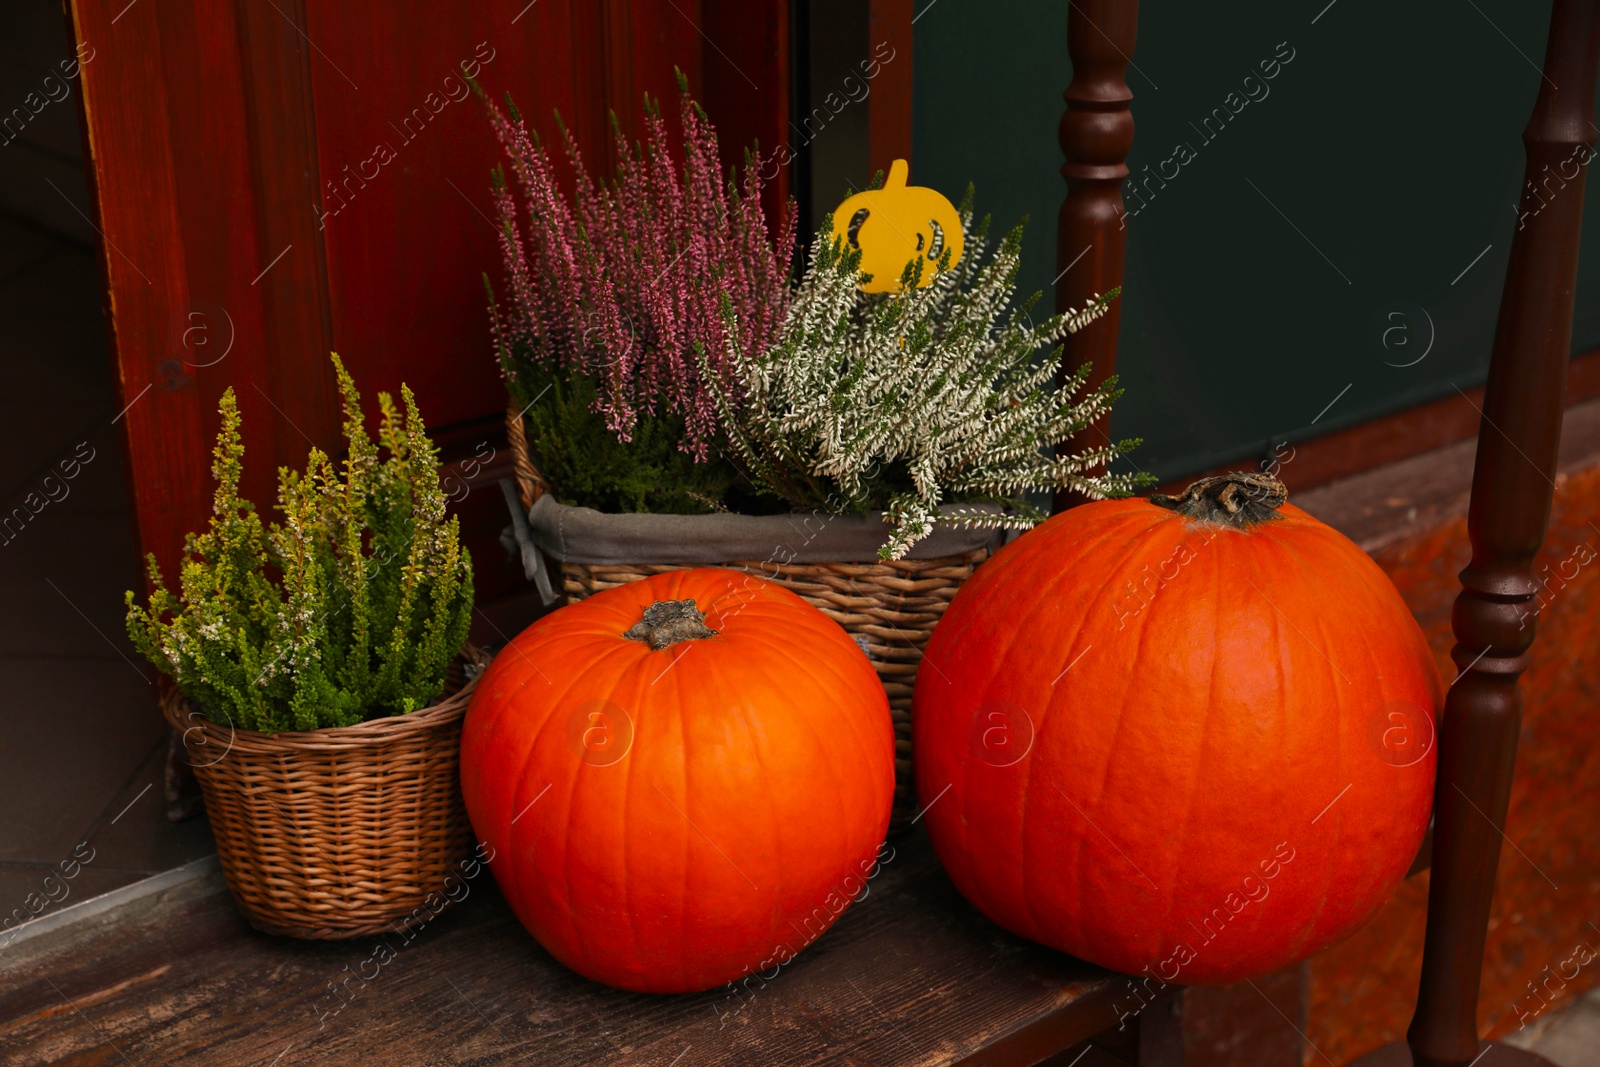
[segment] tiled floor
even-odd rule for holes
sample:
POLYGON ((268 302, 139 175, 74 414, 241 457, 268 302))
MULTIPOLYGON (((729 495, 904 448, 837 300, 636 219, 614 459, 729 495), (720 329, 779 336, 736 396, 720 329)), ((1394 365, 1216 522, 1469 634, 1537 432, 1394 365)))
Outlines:
MULTIPOLYGON (((0 694, 0 922, 46 913, 209 853, 212 842, 203 818, 175 826, 166 821, 161 776, 166 741, 148 673, 123 634, 123 592, 141 586, 124 475, 113 370, 101 305, 101 276, 80 211, 88 213, 81 161, 75 159, 76 101, 67 100, 39 116, 27 137, 0 148, 0 357, 4 386, 0 393, 0 694), (77 849, 81 862, 65 880, 56 868, 77 849)), ((56 4, 8 5, 0 18, 5 88, 34 67, 45 72, 68 53, 64 24, 56 4)))
POLYGON ((1537 1052, 1560 1067, 1600 1067, 1600 989, 1594 989, 1583 999, 1559 1012, 1555 1012, 1530 1024, 1523 1030, 1504 1039, 1506 1043, 1537 1052))
POLYGON ((174 826, 165 821, 161 773, 166 734, 153 701, 150 679, 122 632, 122 592, 139 584, 109 359, 100 308, 98 271, 91 252, 22 221, 0 215, 0 357, 8 386, 0 396, 0 517, 9 521, 0 531, 0 691, 7 695, 0 709, 0 810, 6 830, 0 837, 0 917, 39 914, 163 870, 211 850, 204 820, 174 826), (45 881, 82 844, 79 856, 93 856, 70 881, 45 881))

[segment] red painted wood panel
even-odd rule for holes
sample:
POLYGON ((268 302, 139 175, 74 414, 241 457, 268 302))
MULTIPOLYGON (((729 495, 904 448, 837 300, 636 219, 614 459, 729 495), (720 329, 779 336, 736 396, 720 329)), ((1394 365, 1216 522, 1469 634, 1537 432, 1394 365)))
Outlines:
MULTIPOLYGON (((75 35, 95 52, 83 69, 83 97, 114 337, 140 542, 171 568, 185 533, 206 521, 216 400, 227 385, 236 387, 246 422, 246 490, 264 506, 272 500, 277 466, 303 464, 308 445, 337 446, 338 417, 326 351, 340 350, 366 395, 410 383, 431 426, 472 450, 505 402, 489 346, 482 273, 498 278, 499 258, 488 210, 489 171, 501 157, 478 104, 459 79, 464 60, 496 97, 510 91, 543 135, 553 137, 558 108, 597 169, 612 169, 607 109, 634 132, 644 91, 672 100, 678 66, 720 127, 729 164, 753 137, 775 144, 787 118, 787 0, 669 0, 543 0, 485 5, 316 0, 142 0, 136 3, 71 0, 75 35), (759 71, 756 90, 733 76, 735 70, 759 71)), ((466 535, 487 565, 502 517, 482 506, 466 535)))
MULTIPOLYGON (((265 358, 247 381, 235 376, 236 389, 269 401, 281 461, 300 466, 311 441, 328 451, 341 445, 335 385, 327 354, 333 339, 321 234, 308 207, 315 194, 316 152, 308 71, 315 58, 306 48, 303 28, 306 0, 240 0, 236 5, 242 51, 237 64, 243 76, 250 185, 254 210, 247 223, 254 228, 256 256, 244 262, 251 290, 258 290, 265 316, 265 358)), ((208 146, 183 144, 174 152, 174 171, 181 174, 208 146)), ((203 93, 214 72, 206 67, 228 59, 224 56, 201 60, 202 72, 192 90, 203 93)), ((226 189, 229 175, 222 172, 219 183, 226 189)), ((191 225, 181 200, 180 215, 191 225)))
MULTIPOLYGON (((631 136, 640 132, 643 93, 674 103, 676 66, 698 86, 704 65, 731 66, 702 36, 698 3, 540 2, 526 8, 450 10, 404 4, 311 4, 306 32, 321 53, 311 65, 335 342, 360 382, 394 390, 403 372, 438 427, 482 416, 501 403, 502 395, 490 353, 481 274, 501 280, 488 192, 490 169, 502 159, 479 105, 458 76, 463 62, 496 98, 509 91, 547 142, 559 136, 552 113, 558 109, 594 169, 613 167, 607 110, 613 111, 631 136), (414 48, 396 51, 393 41, 414 41, 414 48)), ((729 129, 725 146, 734 159, 744 139, 729 129)), ((744 51, 748 40, 741 34, 720 48, 744 51)), ((751 121, 748 104, 737 111, 742 124, 751 121)), ((750 47, 768 48, 766 38, 752 38, 750 47)))
MULTIPOLYGON (((514 54, 505 32, 486 9, 463 10, 450 19, 422 16, 410 5, 312 3, 306 31, 318 50, 311 67, 321 206, 334 344, 364 390, 397 392, 402 379, 415 391, 430 425, 442 426, 493 411, 500 392, 488 342, 481 273, 495 270, 494 230, 488 220, 488 172, 498 158, 481 108, 460 76, 463 61, 490 87, 503 82, 514 54)), ((559 76, 571 53, 551 48, 543 61, 548 73, 559 76)), ((557 5, 538 3, 523 22, 557 11, 557 5)), ((543 94, 517 93, 523 100, 543 94)))
POLYGON ((258 212, 250 176, 247 99, 238 61, 238 28, 232 6, 152 3, 127 8, 76 0, 70 8, 78 40, 95 51, 82 70, 88 141, 95 168, 92 178, 124 413, 118 419, 128 446, 130 481, 143 549, 154 551, 170 571, 184 532, 204 519, 209 493, 209 452, 217 398, 227 383, 238 383, 256 451, 246 489, 269 496, 283 432, 268 402, 244 385, 263 374, 266 362, 264 291, 250 284, 261 264, 253 220, 258 212))
MULTIPOLYGON (((787 2, 754 3, 749 0, 703 0, 700 26, 705 34, 700 74, 694 85, 719 131, 719 138, 731 163, 743 147, 757 143, 765 156, 774 157, 790 140, 791 34, 787 2)), ((771 183, 763 200, 770 219, 775 220, 791 194, 792 179, 788 166, 768 165, 763 171, 771 183)))

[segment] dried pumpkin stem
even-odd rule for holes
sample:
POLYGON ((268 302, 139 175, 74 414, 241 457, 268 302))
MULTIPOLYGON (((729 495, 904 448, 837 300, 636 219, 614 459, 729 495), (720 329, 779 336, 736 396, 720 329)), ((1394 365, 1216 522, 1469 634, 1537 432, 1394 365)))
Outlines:
POLYGON ((1226 474, 1199 479, 1177 495, 1153 494, 1148 498, 1151 504, 1168 509, 1193 520, 1244 529, 1279 518, 1276 510, 1288 501, 1287 487, 1275 476, 1264 473, 1231 472, 1226 474))
POLYGON ((697 609, 695 600, 691 599, 658 601, 645 608, 639 621, 622 634, 624 638, 648 644, 652 650, 660 650, 683 641, 710 638, 718 633, 705 625, 705 613, 697 609))

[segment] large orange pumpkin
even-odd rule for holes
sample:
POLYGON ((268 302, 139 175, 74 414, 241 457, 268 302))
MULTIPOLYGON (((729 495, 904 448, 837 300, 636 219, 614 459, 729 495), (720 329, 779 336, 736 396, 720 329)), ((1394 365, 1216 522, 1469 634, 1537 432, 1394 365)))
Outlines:
POLYGON ((1281 483, 1266 475, 1233 475, 1199 481, 1181 496, 1090 503, 1059 515, 1002 549, 963 586, 930 641, 914 697, 914 756, 924 821, 939 856, 961 893, 1001 926, 1108 968, 1184 984, 1235 981, 1286 966, 1353 932, 1395 888, 1415 856, 1429 819, 1436 761, 1432 727, 1443 691, 1425 639, 1393 585, 1356 544, 1290 504, 1281 483))
POLYGON ((462 785, 472 825, 487 843, 496 880, 522 923, 556 958, 583 975, 616 987, 647 992, 701 991, 786 961, 834 922, 872 874, 892 803, 894 741, 886 694, 863 652, 838 625, 785 588, 722 568, 672 571, 597 594, 537 621, 496 656, 468 709, 462 739, 462 785))

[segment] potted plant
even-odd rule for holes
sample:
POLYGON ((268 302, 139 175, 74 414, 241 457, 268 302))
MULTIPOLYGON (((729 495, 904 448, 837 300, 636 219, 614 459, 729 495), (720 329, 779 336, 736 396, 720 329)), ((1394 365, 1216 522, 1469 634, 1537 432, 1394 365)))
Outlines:
POLYGON ((239 411, 231 389, 224 393, 212 471, 216 486, 209 530, 187 538, 178 594, 170 592, 152 555, 148 605, 127 594, 129 634, 137 648, 176 683, 163 700, 164 714, 183 739, 203 793, 224 874, 245 918, 262 931, 308 938, 357 937, 432 917, 447 880, 470 849, 471 833, 458 790, 458 745, 462 717, 486 655, 465 643, 473 603, 471 560, 458 541, 458 519, 446 516, 437 458, 410 391, 402 386, 403 412, 380 393, 381 426, 376 443, 366 433, 356 387, 335 355, 349 455, 339 464, 312 448, 305 473, 279 470, 278 521, 265 525, 251 502, 238 496, 243 451, 239 411))
POLYGON ((497 171, 495 185, 506 279, 503 298, 489 282, 493 337, 512 403, 508 427, 518 474, 512 529, 528 575, 546 599, 577 598, 664 570, 710 564, 744 568, 787 586, 842 624, 867 653, 887 689, 897 732, 896 828, 914 815, 910 768, 910 703, 921 649, 957 589, 992 549, 1000 531, 1029 528, 1045 516, 1027 496, 1066 485, 1094 498, 1127 495, 1141 478, 1097 472, 1137 441, 1057 457, 1055 448, 1106 412, 1117 395, 1114 380, 1084 394, 1087 366, 1059 390, 1053 385, 1061 338, 1103 315, 1113 292, 1075 313, 1032 322, 1033 300, 1012 308, 1022 227, 989 250, 986 220, 974 225, 970 192, 958 211, 931 190, 906 187, 900 161, 877 202, 823 223, 797 286, 790 283, 794 206, 770 232, 762 208, 762 158, 748 153, 742 175, 723 177, 714 130, 680 79, 681 163, 674 160, 659 107, 648 101, 643 144, 631 145, 617 132, 615 182, 593 182, 571 137, 562 132, 575 186, 564 194, 552 159, 515 110, 488 109, 518 188, 497 171), (929 196, 943 203, 951 234, 935 228, 896 281, 862 271, 863 245, 926 218, 929 196), (889 205, 908 214, 896 225, 889 205))

